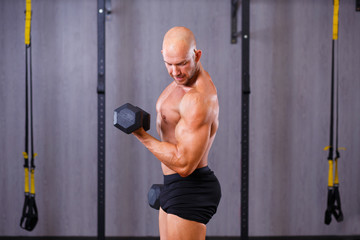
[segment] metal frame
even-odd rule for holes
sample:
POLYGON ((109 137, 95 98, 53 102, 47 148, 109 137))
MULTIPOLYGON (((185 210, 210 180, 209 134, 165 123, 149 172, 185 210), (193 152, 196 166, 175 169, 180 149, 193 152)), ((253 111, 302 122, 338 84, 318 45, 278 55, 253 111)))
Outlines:
POLYGON ((241 223, 240 221, 241 229, 241 240, 248 240, 248 222, 249 190, 249 129, 250 91, 250 49, 249 39, 250 21, 250 0, 242 0, 242 29, 241 33, 242 39, 242 57, 241 55, 242 63, 242 96, 241 119, 241 223))
POLYGON ((98 100, 98 209, 98 240, 105 240, 105 17, 106 13, 105 8, 105 0, 98 0, 98 63, 98 82, 97 86, 98 100))
MULTIPOLYGON (((249 62, 249 20, 250 0, 242 0, 242 30, 239 34, 237 30, 237 18, 238 0, 231 0, 231 44, 237 43, 237 37, 242 35, 242 96, 241 119, 241 207, 241 240, 248 240, 248 208, 249 164, 249 105, 250 85, 249 62)), ((98 0, 98 82, 97 86, 98 100, 98 240, 105 240, 105 22, 106 18, 111 12, 111 0, 98 0)))

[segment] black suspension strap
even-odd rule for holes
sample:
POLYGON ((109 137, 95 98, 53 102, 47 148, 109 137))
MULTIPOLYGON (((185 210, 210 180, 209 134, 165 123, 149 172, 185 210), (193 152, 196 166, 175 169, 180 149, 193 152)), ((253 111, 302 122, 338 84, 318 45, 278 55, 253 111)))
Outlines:
POLYGON ((242 91, 241 124, 241 223, 240 221, 241 229, 241 240, 248 240, 248 210, 249 202, 248 204, 249 194, 249 120, 250 98, 250 72, 249 68, 250 50, 249 38, 250 22, 250 0, 243 0, 242 3, 242 68, 242 91))
POLYGON ((32 64, 31 41, 31 16, 32 12, 31 5, 31 0, 26 0, 25 23, 25 92, 26 90, 25 97, 25 151, 23 152, 24 162, 25 183, 24 186, 25 197, 22 214, 20 222, 20 227, 28 231, 32 231, 35 227, 38 221, 38 213, 36 204, 35 199, 35 180, 34 176, 35 172, 35 166, 34 161, 37 154, 34 152, 33 129, 33 124, 32 81, 32 64), (29 124, 30 126, 30 133, 31 155, 30 155, 28 150, 29 144, 29 124), (30 172, 30 189, 29 186, 29 170, 30 172), (29 155, 31 156, 30 166, 29 164, 29 155))
POLYGON ((98 240, 105 240, 105 0, 98 0, 98 15, 97 19, 98 25, 98 81, 97 85, 98 101, 98 209, 98 240))
POLYGON ((328 186, 327 207, 325 213, 325 224, 328 225, 330 224, 332 219, 332 214, 338 223, 339 222, 343 221, 343 214, 341 209, 341 205, 339 188, 338 165, 338 160, 340 156, 339 150, 344 150, 344 148, 339 148, 338 143, 339 135, 338 131, 339 115, 339 95, 338 60, 337 63, 337 67, 336 71, 337 75, 336 79, 335 78, 335 44, 337 48, 337 58, 338 56, 338 45, 335 43, 338 38, 338 26, 339 4, 339 0, 334 0, 333 28, 332 49, 332 62, 331 85, 330 115, 330 141, 329 145, 323 150, 329 150, 328 161, 329 166, 328 173, 328 186), (335 160, 334 157, 334 119, 335 121, 335 160), (336 96, 335 93, 335 80, 336 80, 336 96), (334 177, 334 169, 335 171, 335 180, 334 177), (335 103, 335 97, 336 99, 336 106, 335 103))
MULTIPOLYGON (((343 221, 343 213, 342 213, 340 196, 339 187, 338 166, 338 161, 340 158, 340 150, 347 150, 344 148, 339 146, 338 142, 339 138, 338 128, 339 122, 339 79, 338 72, 339 74, 338 62, 340 61, 337 61, 337 74, 336 101, 336 141, 335 162, 335 174, 333 190, 334 198, 334 206, 335 212, 334 216, 338 222, 343 221)), ((337 53, 339 48, 337 45, 337 53)), ((338 52, 336 56, 339 56, 338 52)))

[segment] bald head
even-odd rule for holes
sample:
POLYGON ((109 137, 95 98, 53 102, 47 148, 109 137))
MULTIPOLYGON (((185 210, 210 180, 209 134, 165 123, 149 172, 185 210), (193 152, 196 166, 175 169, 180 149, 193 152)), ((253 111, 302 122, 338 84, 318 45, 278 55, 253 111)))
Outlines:
POLYGON ((189 85, 193 84, 196 80, 197 73, 199 73, 202 68, 200 61, 201 55, 203 51, 196 49, 196 43, 194 35, 188 28, 182 27, 174 27, 169 30, 164 36, 162 52, 163 58, 167 69, 170 76, 174 79, 177 84, 184 85, 189 85))
POLYGON ((165 34, 162 47, 164 53, 165 52, 170 52, 178 54, 188 53, 192 54, 194 49, 196 49, 196 41, 194 35, 191 30, 185 27, 173 27, 165 34))

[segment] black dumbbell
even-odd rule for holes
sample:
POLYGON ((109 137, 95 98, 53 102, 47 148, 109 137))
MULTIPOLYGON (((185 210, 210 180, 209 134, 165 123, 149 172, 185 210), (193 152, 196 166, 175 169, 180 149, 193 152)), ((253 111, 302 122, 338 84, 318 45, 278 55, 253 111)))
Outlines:
POLYGON ((130 104, 131 103, 127 103, 114 110, 114 126, 126 133, 129 134, 138 129, 142 127, 143 127, 145 131, 149 130, 150 128, 150 114, 139 108, 130 104))
POLYGON ((148 193, 148 202, 150 206, 151 207, 157 210, 161 209, 160 208, 160 195, 163 188, 163 184, 153 184, 150 189, 148 193))

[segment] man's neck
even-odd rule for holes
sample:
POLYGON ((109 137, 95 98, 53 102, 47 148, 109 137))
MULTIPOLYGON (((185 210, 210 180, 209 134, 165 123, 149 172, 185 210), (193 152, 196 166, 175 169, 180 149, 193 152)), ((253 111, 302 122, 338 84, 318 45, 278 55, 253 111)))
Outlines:
POLYGON ((198 80, 199 76, 203 70, 201 63, 199 62, 196 70, 194 74, 191 78, 192 79, 189 79, 188 83, 183 86, 185 87, 190 87, 190 88, 194 87, 194 86, 198 80))

